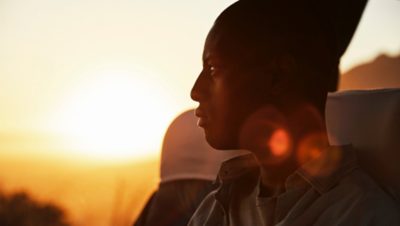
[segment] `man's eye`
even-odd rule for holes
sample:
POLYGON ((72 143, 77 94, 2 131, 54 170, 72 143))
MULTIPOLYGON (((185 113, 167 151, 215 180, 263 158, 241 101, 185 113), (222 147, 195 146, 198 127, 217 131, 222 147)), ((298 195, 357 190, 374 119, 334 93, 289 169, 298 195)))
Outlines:
POLYGON ((209 71, 211 75, 215 75, 215 74, 217 70, 218 69, 214 66, 210 66, 209 69, 209 71))
POLYGON ((213 77, 214 76, 218 73, 219 73, 219 67, 213 66, 209 64, 208 65, 204 65, 204 70, 208 75, 213 77))

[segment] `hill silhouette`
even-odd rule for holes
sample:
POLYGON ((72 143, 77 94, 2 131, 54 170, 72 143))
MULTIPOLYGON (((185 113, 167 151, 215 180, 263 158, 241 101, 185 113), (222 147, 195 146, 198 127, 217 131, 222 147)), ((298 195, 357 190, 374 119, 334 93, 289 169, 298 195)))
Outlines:
POLYGON ((66 222, 66 217, 63 210, 57 206, 53 204, 49 203, 44 203, 33 200, 26 192, 19 192, 12 194, 7 195, 0 191, 0 225, 5 226, 69 226, 70 224, 66 222))
MULTIPOLYGON (((30 198, 41 203, 50 201, 58 205, 67 216, 68 224, 76 226, 115 226, 130 225, 140 212, 143 206, 157 185, 159 169, 159 160, 155 158, 138 160, 124 163, 113 163, 93 165, 74 164, 67 161, 39 156, 26 158, 25 156, 15 157, 4 155, 0 152, 0 219, 2 207, 1 193, 8 197, 8 201, 10 196, 22 190, 27 192, 30 198)), ((46 226, 38 223, 29 226, 46 226)), ((4 224, 0 221, 0 226, 9 226, 4 224)), ((25 226, 22 224, 15 224, 19 226, 25 226)))
POLYGON ((339 86, 339 90, 364 89, 393 88, 400 88, 400 55, 392 57, 382 54, 375 59, 371 62, 359 65, 351 69, 347 72, 341 76, 341 80, 339 86))

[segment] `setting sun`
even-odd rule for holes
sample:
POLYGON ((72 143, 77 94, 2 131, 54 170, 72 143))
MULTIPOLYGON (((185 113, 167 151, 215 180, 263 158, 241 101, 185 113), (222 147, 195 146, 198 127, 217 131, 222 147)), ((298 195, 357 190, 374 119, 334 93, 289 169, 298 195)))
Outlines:
MULTIPOLYGON (((219 14, 236 0, 169 1, 95 0, 63 1, 39 0, 0 0, 0 206, 12 192, 27 191, 33 198, 58 205, 65 210, 65 215, 71 222, 70 226, 121 226, 132 225, 147 200, 158 185, 160 177, 161 147, 165 132, 174 118, 186 110, 196 108, 199 104, 190 98, 191 89, 203 68, 202 57, 205 41, 212 25, 219 14)), ((340 61, 341 83, 359 87, 365 83, 377 86, 383 84, 400 84, 397 70, 384 69, 387 62, 400 58, 400 1, 369 0, 362 19, 350 46, 340 61), (375 77, 365 76, 364 66, 375 65, 375 61, 384 66, 382 70, 370 70, 375 77)), ((270 138, 270 131, 258 141, 264 145, 269 145, 274 155, 274 163, 286 158, 293 148, 291 139, 285 130, 277 130, 270 138)), ((320 148, 318 141, 313 138, 301 140, 307 146, 316 146, 304 151, 299 150, 298 161, 302 162, 319 156, 320 148)), ((22 220, 26 218, 21 215, 17 215, 22 220)))
POLYGON ((55 112, 51 127, 63 135, 66 145, 80 157, 99 160, 120 160, 139 157, 152 156, 157 153, 164 132, 170 120, 174 116, 168 106, 169 101, 160 92, 163 87, 158 87, 144 72, 134 71, 125 71, 113 69, 93 73, 85 78, 90 78, 82 82, 73 89, 60 104, 59 109, 55 112))

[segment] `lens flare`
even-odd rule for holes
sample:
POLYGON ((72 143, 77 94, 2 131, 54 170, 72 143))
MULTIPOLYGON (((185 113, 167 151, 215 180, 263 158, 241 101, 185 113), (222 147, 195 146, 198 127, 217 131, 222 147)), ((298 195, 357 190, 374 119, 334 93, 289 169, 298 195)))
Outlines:
POLYGON ((329 144, 326 137, 325 133, 316 133, 308 136, 301 140, 297 152, 297 158, 299 165, 303 165, 303 169, 311 175, 318 176, 324 176, 328 175, 334 171, 338 166, 342 158, 342 151, 338 148, 329 148, 329 144))
POLYGON ((249 116, 245 121, 241 130, 240 139, 240 144, 243 149, 251 150, 253 153, 262 157, 263 164, 276 165, 281 163, 291 156, 292 148, 292 137, 287 128, 287 124, 284 115, 271 105, 258 110, 249 116))
POLYGON ((325 134, 318 133, 314 133, 307 136, 300 141, 298 147, 297 155, 298 161, 301 165, 303 164, 319 157, 324 149, 328 146, 328 141, 326 140, 326 136, 323 135, 325 134))
POLYGON ((276 129, 272 134, 268 142, 268 146, 272 155, 279 157, 286 155, 288 153, 290 146, 290 137, 288 133, 283 129, 276 129))

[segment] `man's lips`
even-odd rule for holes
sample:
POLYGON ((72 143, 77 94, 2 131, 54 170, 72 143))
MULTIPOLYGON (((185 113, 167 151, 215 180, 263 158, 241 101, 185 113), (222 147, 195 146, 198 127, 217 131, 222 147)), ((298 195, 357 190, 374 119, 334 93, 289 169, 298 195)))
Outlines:
POLYGON ((200 127, 204 127, 207 123, 207 117, 203 110, 202 110, 198 108, 195 110, 195 114, 199 119, 197 125, 200 127))

